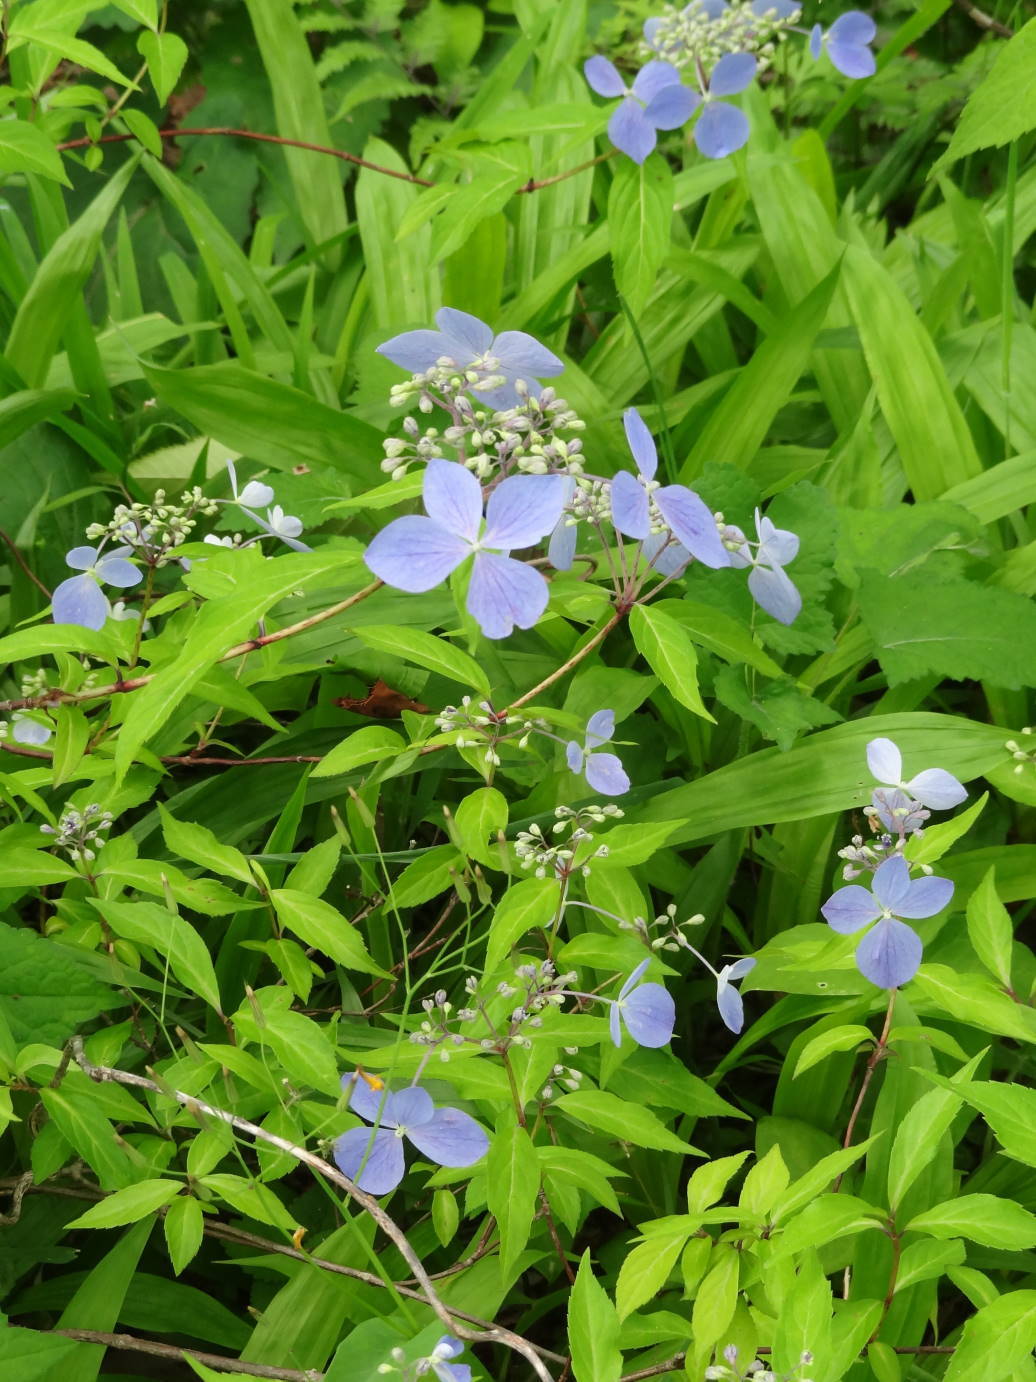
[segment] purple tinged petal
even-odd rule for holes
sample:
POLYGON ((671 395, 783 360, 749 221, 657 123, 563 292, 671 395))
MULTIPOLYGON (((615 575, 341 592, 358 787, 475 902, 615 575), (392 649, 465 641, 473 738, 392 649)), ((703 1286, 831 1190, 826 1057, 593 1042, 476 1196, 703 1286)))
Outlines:
POLYGON ((392 1117, 388 1102, 391 1096, 386 1088, 378 1090, 372 1089, 362 1077, 355 1073, 342 1076, 343 1091, 348 1091, 348 1107, 369 1123, 378 1123, 389 1128, 393 1128, 397 1125, 392 1117))
POLYGON ((906 790, 919 802, 930 809, 943 810, 950 809, 966 800, 968 793, 960 781, 947 771, 940 769, 929 769, 921 772, 905 784, 906 790))
POLYGON ((677 68, 665 61, 651 60, 642 67, 635 78, 632 87, 633 96, 646 106, 665 88, 680 84, 680 74, 677 68))
POLYGON ((630 789, 630 780, 617 756, 610 753, 593 753, 586 756, 585 773, 588 784, 598 793, 609 796, 622 795, 630 789))
POLYGON ((436 458, 429 461, 423 478, 423 500, 428 517, 448 532, 464 538, 471 544, 477 540, 481 525, 483 504, 481 486, 473 473, 461 464, 436 458))
POLYGON ((863 79, 874 75, 876 71, 876 61, 873 52, 867 47, 855 44, 837 42, 829 38, 828 53, 832 63, 839 72, 852 79, 863 79))
POLYGON ((821 908, 821 913, 832 929, 841 934, 851 934, 874 921, 881 915, 881 908, 869 891, 858 885, 850 885, 833 894, 821 908))
POLYGON ((907 897, 910 886, 910 869, 904 858, 899 855, 894 855, 883 862, 874 873, 871 886, 874 895, 882 906, 895 914, 900 903, 907 897))
POLYGON ((743 978, 756 967, 757 961, 755 957, 745 957, 724 968, 724 972, 727 983, 733 983, 743 978))
POLYGON ((609 1031, 612 1042, 617 1048, 622 1046, 622 1035, 620 1021, 620 1011, 617 1002, 611 1002, 609 1012, 609 1031))
POLYGON ((109 601, 90 572, 81 575, 67 578, 55 588, 52 598, 52 616, 55 623, 76 625, 96 630, 102 629, 110 609, 109 601))
POLYGON ((751 8, 753 15, 760 20, 773 13, 780 20, 789 18, 801 9, 801 5, 792 0, 753 0, 751 8))
POLYGON ((646 43, 651 47, 655 47, 655 39, 659 29, 664 23, 663 19, 659 17, 648 18, 644 23, 643 28, 643 36, 646 43))
POLYGON ((811 56, 814 60, 818 60, 821 55, 823 44, 823 30, 821 25, 817 23, 812 28, 809 36, 808 45, 811 56))
POLYGON ((476 557, 467 599, 467 608, 488 637, 496 639, 509 636, 514 626, 524 629, 532 628, 546 608, 549 598, 549 588, 545 579, 536 569, 509 557, 481 552, 476 557))
POLYGON ((395 1189, 403 1178, 405 1165, 402 1141, 394 1132, 384 1128, 373 1131, 364 1127, 350 1130, 339 1137, 334 1143, 333 1156, 337 1167, 361 1189, 373 1195, 383 1195, 395 1189))
POLYGON ((642 164, 657 145, 657 136, 654 128, 646 119, 642 109, 634 100, 627 98, 616 108, 609 122, 608 133, 612 144, 638 164, 642 164))
POLYGON ((578 531, 576 523, 571 524, 566 521, 560 521, 554 528, 549 541, 547 551, 548 560, 556 570, 565 571, 572 569, 576 553, 578 531))
POLYGON ((758 560, 762 563, 775 566, 784 566, 790 564, 798 554, 800 543, 799 537, 791 531, 778 529, 768 517, 761 516, 756 510, 756 530, 759 543, 758 560))
POLYGON ((408 515, 393 521, 372 540, 364 555, 364 560, 371 571, 388 585, 412 593, 423 593, 442 583, 446 578, 471 552, 470 545, 429 518, 418 515, 408 515))
POLYGON ((640 473, 646 480, 654 479, 657 469, 657 447, 650 431, 636 408, 630 407, 623 414, 624 429, 631 453, 640 473))
POLYGON ((448 353, 442 333, 428 329, 419 329, 398 335, 376 347, 376 351, 410 373, 423 373, 432 367, 438 358, 448 353))
POLYGON ((743 1000, 739 991, 730 984, 718 988, 716 998, 717 1007, 722 1020, 727 1028, 735 1034, 740 1034, 743 1028, 744 1022, 743 1000))
POLYGON ((877 29, 874 20, 867 14, 859 11, 851 10, 840 15, 833 23, 828 32, 829 41, 857 45, 866 45, 872 42, 876 35, 877 29))
POLYGON ((710 101, 705 106, 694 128, 694 141, 700 152, 710 159, 721 159, 743 147, 750 135, 750 126, 747 116, 738 108, 721 101, 710 101))
POLYGON ((725 524, 723 537, 728 546, 731 567, 742 569, 755 565, 755 559, 747 543, 746 535, 736 524, 725 524), (728 544, 735 543, 741 544, 732 548, 728 544))
POLYGON ((617 531, 629 537, 640 540, 647 538, 650 533, 650 508, 648 495, 641 483, 629 471, 620 471, 613 477, 610 489, 612 522, 617 531))
POLYGON ((411 1143, 426 1157, 442 1166, 455 1167, 469 1167, 482 1158, 488 1149, 489 1140, 485 1130, 464 1111, 450 1107, 436 1108, 430 1119, 415 1126, 406 1123, 406 1134, 411 1143))
POLYGON ((578 773, 582 771, 584 760, 584 752, 581 746, 575 741, 568 741, 566 745, 566 761, 568 766, 571 771, 578 773))
POLYGON ((505 331, 494 339, 490 353, 500 362, 501 371, 514 378, 520 378, 530 385, 540 378, 553 377, 563 372, 565 363, 546 347, 529 334, 521 331, 505 331))
POLYGON ((710 97, 720 97, 738 94, 747 88, 755 76, 757 66, 755 57, 748 53, 729 53, 722 57, 717 63, 712 72, 708 88, 710 97))
POLYGON ((675 1002, 665 987, 656 983, 645 983, 636 988, 625 1001, 621 1015, 630 1034, 638 1045, 653 1049, 666 1045, 672 1038, 676 1017, 675 1002))
POLYGON ((691 559, 690 553, 680 544, 664 533, 651 535, 643 542, 642 551, 645 561, 654 571, 663 576, 675 575, 686 566, 691 559))
POLYGON ((623 1001, 626 997, 637 985, 650 964, 650 956, 638 963, 638 964, 622 984, 618 997, 618 1001, 623 1001))
POLYGON ((554 528, 560 518, 568 493, 567 477, 559 475, 516 475, 503 480, 493 491, 488 502, 486 516, 486 529, 482 542, 485 547, 505 551, 527 547, 536 543, 554 528))
POLYGON ((468 359, 483 354, 490 350, 493 342, 493 333, 490 327, 473 315, 458 309, 443 307, 436 314, 436 322, 444 336, 449 337, 451 341, 468 353, 468 359))
POLYGON ((67 565, 74 570, 89 571, 93 569, 97 560, 97 548, 83 545, 74 548, 67 552, 65 559, 67 565))
POLYGON ((895 743, 887 738, 877 738, 868 742, 866 749, 867 764, 872 776, 882 784, 898 786, 902 778, 902 759, 900 751, 895 743))
POLYGON ((924 876, 910 882, 908 891, 894 910, 897 916, 909 919, 927 918, 935 915, 948 905, 954 893, 954 883, 950 880, 934 876, 924 876))
POLYGON ((884 989, 899 988, 914 977, 921 963, 923 946, 919 936, 908 926, 894 919, 884 919, 862 939, 856 951, 856 964, 866 979, 884 989))
POLYGON ((409 1131, 412 1127, 426 1123, 431 1119, 435 1111, 435 1105, 430 1095, 419 1086, 410 1086, 389 1095, 382 1123, 395 1127, 404 1127, 409 1131))
POLYGON ((596 94, 606 98, 623 96, 627 89, 624 80, 612 62, 601 55, 596 55, 585 61, 583 70, 587 83, 596 94))
POLYGON ((472 1382, 472 1376, 471 1367, 466 1364, 454 1364, 436 1361, 433 1365, 433 1372, 439 1382, 472 1382))
POLYGON ((240 504, 255 507, 267 507, 273 503, 275 496, 275 490, 270 486, 257 480, 250 480, 236 497, 240 504))
POLYGON ((589 718, 586 731, 585 744, 587 750, 594 750, 613 738, 615 726, 615 710, 605 708, 596 712, 589 718))
POLYGON ((656 129, 671 130, 681 127, 690 117, 702 99, 694 92, 684 85, 671 85, 658 92, 645 107, 645 117, 656 129))
POLYGON ((783 569, 755 566, 749 574, 748 587, 756 603, 779 622, 789 626, 796 619, 802 608, 801 594, 783 569))
POLYGON ((124 558, 111 554, 101 556, 94 569, 97 579, 120 588, 130 587, 140 582, 143 578, 143 572, 124 558))
POLYGON ((730 555, 723 545, 712 513, 696 493, 680 485, 670 485, 654 491, 654 500, 663 518, 678 541, 695 557, 709 567, 716 569, 730 566, 730 555))

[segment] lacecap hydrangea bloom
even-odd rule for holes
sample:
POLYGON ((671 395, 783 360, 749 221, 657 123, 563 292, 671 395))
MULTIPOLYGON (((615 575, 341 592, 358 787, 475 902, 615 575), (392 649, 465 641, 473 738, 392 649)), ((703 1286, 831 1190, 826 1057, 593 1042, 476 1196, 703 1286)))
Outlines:
POLYGON ((664 1046, 671 1040, 675 1025, 675 1002, 664 986, 653 982, 640 982, 650 962, 650 958, 645 958, 632 972, 624 982, 616 999, 610 1001, 609 1025, 611 1038, 616 1047, 621 1046, 623 1025, 637 1044, 652 1049, 664 1046))

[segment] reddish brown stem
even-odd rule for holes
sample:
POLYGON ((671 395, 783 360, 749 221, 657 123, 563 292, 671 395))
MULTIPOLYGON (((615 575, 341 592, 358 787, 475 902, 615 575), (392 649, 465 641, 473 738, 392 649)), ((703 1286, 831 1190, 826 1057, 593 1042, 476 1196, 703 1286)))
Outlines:
MULTIPOLYGON (((856 1124, 871 1081, 878 1064, 887 1051, 888 1036, 891 1026, 897 989, 890 990, 883 1028, 877 1044, 869 1056, 859 1091, 850 1116, 843 1142, 843 1148, 848 1149, 852 1144, 856 1124)), ((833 1190, 837 1193, 843 1177, 839 1175, 833 1184, 833 1190)))

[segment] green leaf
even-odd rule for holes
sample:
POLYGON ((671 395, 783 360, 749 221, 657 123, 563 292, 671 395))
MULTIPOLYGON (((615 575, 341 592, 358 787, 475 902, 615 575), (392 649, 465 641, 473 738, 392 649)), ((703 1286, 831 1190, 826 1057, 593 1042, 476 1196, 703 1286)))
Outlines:
POLYGON ((783 1221, 810 1203, 866 1153, 876 1139, 871 1138, 855 1146, 829 1153, 791 1184, 774 1207, 770 1217, 773 1222, 783 1221))
POLYGON ((126 1186, 133 1178, 132 1165, 119 1144, 114 1127, 102 1110, 100 1098, 96 1089, 85 1079, 75 1081, 65 1080, 60 1088, 46 1088, 39 1092, 47 1113, 69 1144, 94 1170, 102 1188, 110 1190, 126 1186))
POLYGON ((496 906, 490 925, 485 966, 485 973, 493 974, 521 937, 531 930, 547 926, 556 915, 560 901, 560 885, 556 879, 527 878, 513 885, 496 906))
POLYGON ((1036 1090, 1023 1085, 981 1081, 960 1085, 960 1095, 967 1103, 981 1112, 1008 1156, 1032 1166, 1036 1166, 1036 1090))
POLYGON ((664 600, 651 605, 656 612, 664 613, 684 625, 694 641, 728 662, 738 666, 746 664, 770 677, 783 676, 781 667, 754 641, 751 634, 733 617, 708 605, 689 600, 664 600))
MULTIPOLYGON (((75 392, 71 389, 32 389, 13 392, 0 401, 0 448, 7 446, 35 425, 71 408, 75 401, 75 392)), ((21 634, 34 632, 37 630, 22 630, 21 634)))
MULTIPOLYGON (((431 259, 431 231, 426 225, 420 229, 415 240, 403 244, 391 231, 400 229, 409 210, 417 200, 419 189, 402 180, 361 167, 355 184, 356 215, 364 257, 366 283, 369 287, 372 314, 379 327, 387 330, 400 321, 429 322, 442 301, 439 280, 431 259)), ((409 171, 403 158, 384 139, 370 138, 363 150, 364 159, 406 175, 409 171)))
POLYGON ((483 668, 471 656, 444 639, 416 628, 387 625, 359 626, 354 633, 366 646, 402 659, 488 696, 491 690, 489 680, 483 668))
POLYGON ((3 119, 0 123, 0 171, 8 173, 28 172, 59 181, 66 186, 71 186, 64 169, 61 157, 50 140, 37 125, 20 120, 3 119))
POLYGON ((0 1021, 5 1020, 19 1046, 32 1041, 45 1042, 59 1048, 81 1027, 107 1010, 125 1006, 126 999, 110 986, 101 983, 75 961, 76 950, 38 935, 31 929, 16 929, 0 922, 0 1021))
POLYGON ((606 1092, 595 1090, 582 1090, 565 1094, 556 1099, 554 1107, 592 1128, 625 1142, 644 1148, 700 1155, 696 1148, 671 1132, 653 1112, 606 1092))
POLYGON ((1036 1011, 1013 1000, 989 979, 982 975, 960 972, 946 965, 924 963, 913 981, 920 993, 939 1011, 949 1016, 956 1022, 963 1022, 981 1030, 1031 1043, 1036 1042, 1036 1011))
POLYGON ((882 1228, 884 1216, 883 1211, 852 1195, 828 1193, 820 1195, 805 1206, 801 1212, 787 1222, 775 1246, 773 1254, 775 1259, 795 1255, 819 1243, 829 1244, 840 1238, 869 1230, 882 1228))
POLYGON ((246 1217, 268 1224, 290 1234, 296 1230, 297 1223, 272 1190, 258 1181, 250 1181, 240 1176, 229 1174, 217 1173, 200 1177, 201 1184, 214 1191, 231 1206, 246 1217))
POLYGON ((829 1055, 839 1051, 854 1050, 865 1042, 873 1042, 874 1036, 867 1027, 859 1024, 849 1024, 828 1029, 809 1041, 800 1054, 793 1073, 794 1079, 825 1059, 829 1055))
POLYGON ((444 892, 463 871, 465 864, 464 856, 452 845, 442 845, 431 848, 403 870, 392 886, 391 897, 395 906, 401 908, 416 906, 444 892))
MULTIPOLYGON (((112 1331, 120 1318, 129 1289, 137 1274, 139 1262, 153 1227, 153 1220, 146 1218, 127 1230, 102 1259, 88 1272, 59 1318, 57 1328, 112 1331)), ((60 1368, 60 1382, 96 1382, 105 1354, 94 1347, 81 1345, 76 1354, 60 1368)))
POLYGON ((733 1318, 737 1303, 740 1268, 740 1255, 730 1244, 720 1243, 714 1247, 709 1268, 697 1291, 691 1315, 691 1335, 694 1347, 695 1371, 717 1342, 721 1341, 733 1318))
POLYGON ((717 1203, 729 1182, 750 1154, 745 1151, 731 1156, 719 1158, 695 1169, 688 1182, 686 1195, 689 1214, 694 1215, 717 1203))
POLYGON ((575 1382, 618 1382, 622 1369, 623 1359, 618 1347, 619 1319, 615 1308, 604 1289, 597 1280, 592 1269, 589 1248, 583 1254, 568 1301, 568 1339, 575 1382))
POLYGON ((800 1261, 797 1275, 781 1303, 772 1352, 773 1370, 779 1373, 793 1372, 799 1368, 802 1353, 808 1349, 820 1360, 828 1357, 832 1312, 832 1292, 817 1253, 807 1249, 800 1261))
POLYGON ((66 1375, 59 1369, 64 1369, 80 1345, 75 1341, 49 1333, 11 1326, 5 1322, 0 1328, 0 1367, 11 1370, 9 1375, 21 1382, 48 1382, 49 1378, 66 1375))
POLYGON ((317 948, 346 969, 386 978, 390 977, 371 957, 359 933, 338 910, 323 900, 292 889, 276 889, 271 892, 270 897, 280 922, 300 938, 306 945, 317 948))
POLYGON ((93 904, 116 934, 135 943, 152 947, 166 960, 177 979, 191 992, 195 992, 218 1012, 222 1011, 218 984, 207 946, 193 926, 177 914, 155 903, 145 901, 125 902, 91 898, 93 904))
POLYGON ((43 851, 11 846, 0 851, 0 887, 26 889, 37 886, 66 882, 79 876, 73 866, 63 859, 43 851))
POLYGON ((698 688, 697 653, 690 636, 683 626, 667 614, 650 605, 634 605, 629 614, 630 629, 637 648, 669 692, 680 703, 714 724, 715 720, 705 707, 698 688))
POLYGON ((1006 989, 1011 985, 1012 952, 1014 935, 1012 919, 999 898, 996 888, 995 867, 991 867, 969 899, 966 911, 968 933, 973 949, 984 966, 1006 989))
POLYGON ((455 833, 461 848, 471 858, 495 868, 501 867, 501 851, 496 838, 507 826, 509 813, 507 798, 495 788, 484 787, 469 793, 458 806, 453 818, 455 833))
POLYGON ((203 1238, 204 1216, 197 1199, 192 1195, 184 1194, 172 1201, 164 1217, 163 1226, 174 1274, 180 1275, 197 1254, 203 1238))
POLYGON ((409 746, 398 733, 384 726, 372 725, 356 731, 330 751, 314 769, 312 774, 314 778, 334 776, 350 772, 354 769, 405 752, 409 746))
POLYGON ((978 1193, 960 1195, 955 1199, 936 1206, 914 1217, 905 1228, 912 1232, 923 1232, 940 1239, 963 1237, 986 1246, 1011 1251, 1022 1251, 1036 1246, 1036 1216, 1015 1202, 995 1195, 978 1193))
POLYGON ((112 0, 116 7, 124 13, 151 29, 156 29, 158 18, 158 5, 157 0, 112 0))
POLYGON ((609 193, 608 220, 613 271, 617 288, 636 316, 644 309, 660 268, 669 248, 674 202, 672 172, 662 155, 652 155, 641 164, 623 158, 616 165, 609 193))
POLYGON ((462 184, 446 204, 432 228, 432 261, 438 262, 461 249, 479 223, 502 210, 519 186, 528 180, 531 170, 529 146, 523 143, 501 143, 480 151, 472 179, 462 184))
POLYGON ((1036 19, 1030 19, 1000 50, 993 68, 970 96, 959 118, 948 148, 928 173, 929 177, 956 160, 981 149, 1001 146, 1020 138, 1036 127, 1036 19))
POLYGON ((908 840, 904 856, 914 864, 932 864, 943 857, 957 840, 966 834, 982 812, 988 800, 988 792, 983 794, 970 807, 950 820, 928 827, 908 840))
POLYGON ((486 1164, 487 1204, 498 1223, 500 1234, 500 1256, 502 1269, 506 1273, 524 1249, 529 1238, 540 1188, 540 1167, 534 1146, 526 1129, 516 1123, 496 1132, 491 1141, 486 1164))
POLYGON ((122 86, 137 89, 136 83, 125 77, 113 63, 94 45, 64 32, 60 28, 37 27, 32 24, 33 11, 30 7, 18 11, 9 29, 8 51, 12 51, 28 43, 41 48, 61 59, 93 71, 122 86))
POLYGON ((168 847, 176 855, 208 869, 247 884, 254 883, 254 877, 243 854, 231 846, 221 843, 207 827, 191 822, 177 820, 159 803, 159 812, 162 822, 162 833, 168 847))
POLYGON ((69 1223, 67 1227, 106 1229, 134 1223, 170 1203, 180 1192, 182 1188, 179 1182, 171 1180, 152 1179, 138 1182, 113 1193, 69 1223))
POLYGON ((787 751, 801 734, 813 728, 838 722, 841 717, 821 700, 810 694, 789 677, 784 677, 757 688, 750 688, 743 670, 732 665, 720 669, 715 679, 714 690, 716 698, 742 720, 757 727, 765 738, 774 741, 782 751, 787 751))
POLYGON ((670 1274, 674 1270, 689 1236, 689 1229, 668 1236, 652 1235, 648 1240, 631 1248, 622 1263, 615 1288, 615 1308, 621 1322, 636 1309, 659 1294, 670 1274))
POLYGON ((150 78, 160 105, 164 106, 178 81, 188 58, 189 52, 187 45, 179 36, 170 32, 142 32, 137 38, 137 49, 147 64, 150 78))
POLYGON ((966 1322, 945 1374, 946 1382, 1000 1382, 1022 1371, 1027 1359, 1031 1358, 1036 1331, 1036 1289, 1011 1291, 982 1307, 966 1322))
POLYGON ((121 113, 121 118, 127 128, 153 157, 161 158, 163 154, 163 144, 158 128, 151 119, 136 109, 124 109, 121 113))
POLYGON ((756 1163, 748 1172, 743 1183, 738 1204, 752 1215, 767 1216, 776 1202, 787 1187, 790 1178, 788 1169, 783 1159, 778 1145, 774 1144, 756 1163))

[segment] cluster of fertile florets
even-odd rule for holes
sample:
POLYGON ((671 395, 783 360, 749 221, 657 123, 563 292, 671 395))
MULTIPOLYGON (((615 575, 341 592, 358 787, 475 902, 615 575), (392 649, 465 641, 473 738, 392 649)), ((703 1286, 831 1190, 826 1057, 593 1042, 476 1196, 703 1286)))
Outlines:
MULTIPOLYGON (((1030 739, 1029 746, 1024 745, 1013 739, 1005 742, 1005 748, 1011 755, 1015 763, 1013 770, 1014 774, 1022 774, 1026 768, 1036 764, 1036 744, 1030 739)), ((1022 736, 1032 736, 1033 732, 1032 727, 1024 727, 1021 731, 1022 736)))
POLYGON ((605 842, 590 850, 594 836, 586 824, 601 824, 608 819, 621 818, 624 814, 620 808, 611 804, 603 806, 592 805, 577 812, 565 806, 555 809, 556 820, 551 832, 557 839, 548 838, 536 822, 526 830, 518 832, 515 842, 515 853, 523 870, 532 870, 538 879, 553 876, 563 880, 578 872, 588 878, 593 860, 608 858, 609 850, 605 842))
POLYGON ((497 985, 494 997, 498 999, 520 999, 502 1024, 494 1021, 486 1001, 479 996, 479 979, 471 974, 464 982, 467 1005, 455 1010, 443 989, 421 1003, 426 1015, 419 1027, 409 1038, 413 1044, 440 1049, 440 1059, 448 1061, 451 1047, 476 1044, 482 1050, 503 1052, 514 1046, 528 1049, 533 1043, 521 1030, 526 1026, 535 1028, 541 1025, 543 1011, 551 1006, 560 1006, 565 1001, 567 985, 577 979, 575 972, 559 975, 551 961, 545 960, 538 965, 530 964, 521 966, 515 971, 513 982, 503 981, 497 985), (490 1035, 476 1035, 451 1028, 451 1022, 465 1028, 478 1021, 490 1035))
POLYGON ((169 501, 164 490, 159 489, 150 503, 140 502, 118 505, 107 523, 95 523, 86 528, 86 536, 93 541, 101 539, 126 545, 132 549, 133 555, 151 566, 160 567, 175 559, 170 556, 171 550, 187 541, 196 527, 199 515, 211 516, 218 512, 218 504, 205 496, 198 486, 181 494, 178 502, 169 501))
POLYGON ((61 816, 57 828, 46 824, 40 827, 41 833, 53 837, 51 844, 67 852, 73 861, 92 862, 96 856, 94 846, 100 839, 102 833, 110 829, 114 819, 111 813, 103 809, 100 804, 92 803, 85 806, 81 811, 75 808, 67 808, 61 816))
POLYGON ((769 65, 778 45, 798 21, 801 11, 786 0, 737 0, 724 5, 706 1, 682 6, 666 5, 661 15, 646 22, 639 55, 645 59, 660 58, 679 68, 695 63, 709 68, 727 53, 753 52, 761 70, 769 65))
POLYGON ((674 952, 684 949, 694 951, 685 934, 685 929, 700 927, 705 921, 705 914, 697 913, 681 922, 677 922, 677 906, 671 902, 662 914, 657 916, 649 923, 645 918, 638 916, 630 920, 619 920, 619 929, 634 932, 644 944, 656 951, 662 950, 674 952))
POLYGON ((445 706, 435 719, 440 733, 456 733, 455 748, 480 748, 487 764, 498 767, 501 761, 497 749, 502 742, 514 741, 520 749, 526 747, 533 732, 540 727, 539 722, 517 715, 498 716, 488 701, 474 702, 472 697, 464 696, 459 706, 445 706))

